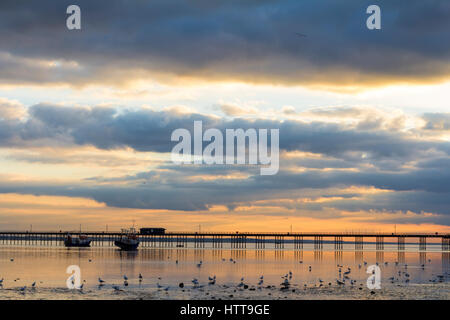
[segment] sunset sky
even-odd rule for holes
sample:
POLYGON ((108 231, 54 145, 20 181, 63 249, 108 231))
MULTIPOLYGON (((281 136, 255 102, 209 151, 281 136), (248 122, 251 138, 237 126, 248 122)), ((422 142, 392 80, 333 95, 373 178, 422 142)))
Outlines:
POLYGON ((131 225, 164 227, 172 231, 233 231, 291 231, 363 231, 389 231, 450 232, 450 1, 331 1, 266 0, 124 1, 17 1, 1 0, 0 5, 0 230, 61 230, 78 229, 81 223, 83 230, 117 230, 131 225), (192 129, 194 120, 202 120, 205 128, 278 128, 280 132, 280 169, 277 175, 261 176, 256 166, 178 165, 171 162, 171 133, 178 128, 192 129), (382 30, 367 30, 366 7, 378 3, 382 13, 382 30), (81 8, 82 30, 66 29, 66 7, 75 3, 81 8))

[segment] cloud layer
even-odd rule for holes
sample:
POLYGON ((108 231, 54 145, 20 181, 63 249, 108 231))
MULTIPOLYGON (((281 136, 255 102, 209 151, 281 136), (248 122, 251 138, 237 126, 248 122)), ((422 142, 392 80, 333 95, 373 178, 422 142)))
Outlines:
MULTIPOLYGON (((410 129, 389 125, 371 126, 362 131, 360 123, 332 123, 319 121, 248 119, 226 119, 194 113, 180 113, 175 111, 123 110, 101 107, 64 107, 47 104, 39 104, 28 108, 28 113, 20 118, 8 117, 0 120, 0 147, 7 148, 73 147, 90 146, 104 150, 132 149, 138 152, 152 152, 167 154, 175 144, 170 141, 171 132, 178 128, 192 129, 194 120, 202 120, 205 128, 244 128, 280 128, 280 172, 274 176, 260 176, 257 168, 249 166, 214 166, 175 165, 169 162, 161 162, 152 169, 138 173, 113 177, 92 177, 76 183, 45 181, 24 183, 7 177, 0 179, 0 193, 10 193, 90 198, 112 207, 127 208, 179 210, 191 211, 208 209, 218 205, 225 206, 232 210, 243 206, 280 207, 290 210, 322 211, 327 210, 358 211, 431 213, 437 216, 422 216, 427 221, 435 220, 448 225, 450 214, 450 190, 448 183, 450 176, 450 143, 439 138, 443 128, 439 128, 437 135, 430 135, 429 115, 423 115, 423 127, 410 129)), ((348 117, 350 112, 360 116, 364 110, 329 109, 335 117, 348 117)), ((16 161, 39 162, 39 159, 23 156, 16 161)), ((309 114, 321 114, 324 109, 311 110, 309 114)))
POLYGON ((96 82, 122 84, 130 78, 158 77, 162 79, 177 77, 192 77, 209 81, 228 79, 261 83, 324 84, 335 86, 354 86, 392 82, 423 82, 446 78, 449 74, 450 43, 442 40, 450 38, 450 4, 446 1, 377 1, 382 10, 382 30, 372 32, 366 28, 366 9, 372 2, 348 1, 344 3, 330 0, 310 2, 286 0, 276 2, 268 1, 170 1, 134 2, 115 0, 106 2, 81 0, 77 2, 82 11, 82 31, 67 31, 65 24, 67 3, 44 0, 37 3, 18 1, 2 1, 0 5, 0 41, 2 45, 0 56, 0 83, 65 83, 79 85, 96 82), (296 36, 300 32, 307 37, 296 36))

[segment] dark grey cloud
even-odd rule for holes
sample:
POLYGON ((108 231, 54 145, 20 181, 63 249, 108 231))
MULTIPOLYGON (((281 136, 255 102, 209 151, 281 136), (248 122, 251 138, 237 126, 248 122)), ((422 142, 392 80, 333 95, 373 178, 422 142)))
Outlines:
MULTIPOLYGON (((430 140, 419 140, 414 136, 394 130, 364 130, 339 124, 332 124, 321 122, 311 122, 291 121, 234 119, 230 120, 199 114, 181 114, 169 111, 129 110, 119 111, 111 108, 99 107, 63 107, 47 104, 40 104, 30 107, 26 120, 12 119, 0 119, 0 145, 5 146, 38 145, 45 143, 52 143, 56 145, 91 145, 101 149, 118 149, 128 147, 138 151, 170 152, 175 143, 169 140, 174 129, 185 128, 193 132, 194 121, 202 120, 204 129, 217 128, 223 132, 227 129, 280 129, 280 149, 287 151, 306 151, 361 164, 373 164, 377 161, 384 161, 384 165, 395 168, 395 163, 403 163, 414 160, 432 152, 448 155, 450 151, 449 143, 430 140)), ((345 165, 334 163, 339 166, 345 165)))
POLYGON ((216 1, 156 0, 151 2, 118 0, 100 1, 77 0, 82 10, 82 31, 68 31, 65 26, 65 10, 72 2, 43 0, 38 2, 5 0, 0 3, 0 81, 8 83, 21 82, 62 82, 80 84, 98 81, 119 82, 126 80, 127 71, 146 72, 197 76, 212 79, 237 78, 241 80, 292 83, 331 83, 335 85, 377 82, 381 79, 414 81, 446 77, 449 73, 450 43, 444 40, 450 38, 450 4, 445 0, 425 1, 394 1, 380 0, 376 2, 382 9, 382 31, 369 31, 365 25, 367 15, 365 11, 372 1, 307 1, 285 0, 276 2, 268 1, 216 1), (28 58, 66 61, 58 67, 50 68, 31 62, 28 58), (82 67, 74 67, 69 61, 78 61, 82 67), (295 32, 300 32, 308 36, 299 38, 295 32))

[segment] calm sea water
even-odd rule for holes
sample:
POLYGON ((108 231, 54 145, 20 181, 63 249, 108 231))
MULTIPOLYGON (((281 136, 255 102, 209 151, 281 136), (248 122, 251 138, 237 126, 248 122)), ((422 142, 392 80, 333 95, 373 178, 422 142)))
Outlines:
POLYGON ((330 245, 325 244, 323 250, 315 251, 308 245, 301 251, 267 249, 263 250, 247 249, 232 250, 228 249, 142 248, 135 252, 122 252, 113 247, 95 248, 32 247, 0 246, 0 279, 4 278, 0 293, 0 299, 230 299, 234 298, 245 299, 374 299, 450 299, 450 257, 448 252, 440 252, 439 246, 433 246, 426 252, 417 252, 415 246, 407 246, 405 252, 397 252, 395 245, 386 245, 384 251, 374 251, 369 248, 364 251, 344 250, 335 252, 330 245), (68 290, 65 281, 70 275, 65 271, 70 264, 80 266, 83 290, 68 290), (366 273, 366 267, 377 263, 381 269, 381 290, 369 290, 365 282, 370 275, 366 273), (337 282, 348 268, 352 269, 344 285, 337 282), (289 284, 288 290, 281 285, 287 273, 289 284), (104 286, 99 286, 98 277, 105 281, 104 286), (213 285, 208 282, 215 276, 216 280, 213 285), (124 275, 128 278, 128 286, 124 282, 124 275), (198 284, 193 284, 192 279, 198 279, 198 284), (261 275, 264 283, 258 285, 261 275), (139 282, 140 273, 144 278, 139 282))

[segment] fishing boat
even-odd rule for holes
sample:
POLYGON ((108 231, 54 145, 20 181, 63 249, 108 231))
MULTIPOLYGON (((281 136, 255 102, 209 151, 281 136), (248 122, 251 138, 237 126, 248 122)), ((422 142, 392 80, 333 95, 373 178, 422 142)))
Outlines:
POLYGON ((69 234, 68 233, 66 237, 64 240, 64 245, 67 247, 90 247, 91 239, 90 239, 85 235, 73 236, 69 234))
POLYGON ((129 228, 131 229, 122 229, 122 234, 119 239, 119 240, 114 241, 114 244, 120 248, 122 250, 128 251, 137 250, 138 247, 140 242, 136 234, 136 230, 133 228, 129 228))

